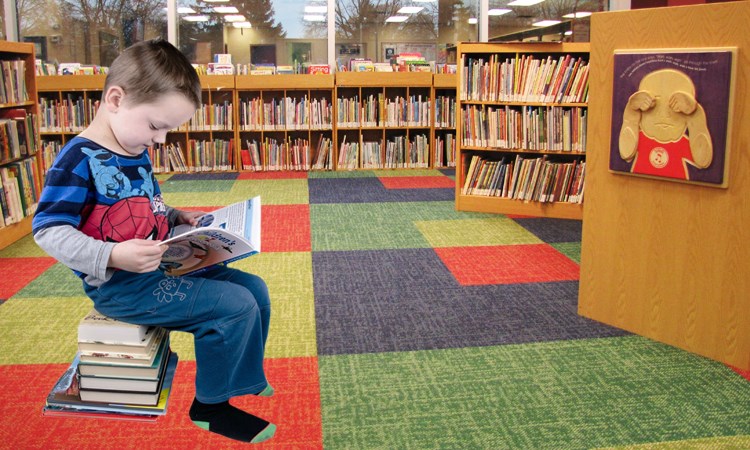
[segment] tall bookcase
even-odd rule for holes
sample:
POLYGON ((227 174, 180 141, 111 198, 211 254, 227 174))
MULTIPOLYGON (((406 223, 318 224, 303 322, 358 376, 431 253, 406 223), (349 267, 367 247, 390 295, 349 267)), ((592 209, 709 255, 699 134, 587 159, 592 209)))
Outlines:
POLYGON ((333 75, 325 74, 305 75, 297 74, 261 75, 236 76, 236 102, 238 113, 238 139, 241 146, 241 169, 246 170, 333 170, 333 142, 332 129, 334 80, 333 75))
POLYGON ((459 75, 457 109, 458 116, 456 170, 456 208, 460 210, 577 219, 582 217, 583 182, 585 173, 587 104, 588 43, 460 43, 458 47, 458 67, 459 75))
POLYGON ((432 167, 436 168, 455 167, 456 155, 456 129, 457 111, 456 106, 458 74, 433 74, 432 93, 431 97, 433 106, 432 110, 433 124, 433 130, 431 142, 431 153, 432 167))
POLYGON ((431 115, 432 111, 431 99, 432 73, 404 72, 341 72, 336 74, 336 101, 335 105, 336 129, 337 169, 416 168, 430 168, 430 139, 432 131, 431 115))
POLYGON ((0 177, 2 181, 0 188, 0 204, 2 208, 2 215, 0 219, 0 249, 5 248, 31 231, 31 222, 42 187, 42 177, 40 171, 39 143, 34 48, 33 44, 0 41, 0 62, 2 73, 0 81, 3 88, 0 94, 0 138, 3 142, 0 148, 0 177))

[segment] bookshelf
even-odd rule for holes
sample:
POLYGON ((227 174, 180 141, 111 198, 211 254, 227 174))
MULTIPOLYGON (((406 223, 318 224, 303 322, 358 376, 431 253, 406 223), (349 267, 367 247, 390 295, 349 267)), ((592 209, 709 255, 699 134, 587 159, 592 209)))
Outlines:
POLYGON ((275 75, 245 75, 236 77, 237 132, 241 150, 240 155, 241 169, 255 171, 300 170, 333 170, 333 105, 334 77, 329 74, 279 74, 275 75))
POLYGON ((40 130, 42 149, 42 169, 45 174, 60 149, 87 126, 93 118, 99 103, 106 75, 94 75, 76 76, 66 75, 62 76, 54 75, 36 77, 38 96, 40 120, 40 130))
POLYGON ((459 74, 457 108, 456 210, 577 219, 582 219, 582 195, 586 153, 588 43, 461 43, 458 47, 458 68, 459 74))
POLYGON ((455 167, 456 155, 456 95, 458 79, 458 74, 445 74, 437 73, 433 75, 432 92, 431 98, 433 106, 431 115, 433 119, 433 130, 431 142, 433 168, 455 167))
POLYGON ((420 72, 341 72, 336 74, 336 97, 335 108, 337 163, 337 170, 388 168, 430 168, 430 141, 432 134, 432 90, 433 74, 420 72))
POLYGON ((34 44, 0 41, 0 62, 2 91, 0 95, 0 138, 4 141, 0 153, 0 176, 2 183, 0 190, 0 204, 2 211, 0 218, 0 249, 4 248, 31 232, 31 222, 42 187, 42 177, 40 169, 39 137, 37 119, 37 93, 35 80, 34 44))

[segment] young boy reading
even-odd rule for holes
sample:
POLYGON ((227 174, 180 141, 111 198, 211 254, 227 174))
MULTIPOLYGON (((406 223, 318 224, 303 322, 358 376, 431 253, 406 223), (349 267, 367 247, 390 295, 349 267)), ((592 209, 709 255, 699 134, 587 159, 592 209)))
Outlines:
POLYGON ((260 277, 223 266, 218 266, 197 276, 168 277, 158 268, 166 245, 160 245, 171 226, 184 223, 195 224, 200 213, 182 211, 165 206, 145 148, 165 141, 167 132, 189 120, 201 103, 201 88, 198 76, 186 57, 165 40, 157 39, 136 44, 125 50, 111 65, 96 116, 85 130, 65 145, 49 171, 33 223, 33 234, 38 245, 82 278, 85 291, 99 312, 122 321, 188 332, 194 335, 196 362, 195 398, 189 412, 191 420, 200 427, 236 440, 255 443, 270 439, 275 433, 275 425, 231 405, 229 399, 248 394, 269 396, 274 393, 264 374, 263 360, 270 319, 270 302, 267 286, 260 277))

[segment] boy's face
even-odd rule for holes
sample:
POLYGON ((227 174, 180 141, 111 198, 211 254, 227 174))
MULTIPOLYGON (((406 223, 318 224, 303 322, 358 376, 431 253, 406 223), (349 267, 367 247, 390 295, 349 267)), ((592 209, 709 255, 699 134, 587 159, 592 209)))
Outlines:
POLYGON ((160 96, 153 102, 133 105, 128 102, 126 93, 116 112, 110 115, 110 125, 115 138, 126 155, 135 156, 140 155, 146 147, 165 142, 167 132, 176 128, 192 118, 196 108, 184 95, 176 93, 168 93, 160 96))

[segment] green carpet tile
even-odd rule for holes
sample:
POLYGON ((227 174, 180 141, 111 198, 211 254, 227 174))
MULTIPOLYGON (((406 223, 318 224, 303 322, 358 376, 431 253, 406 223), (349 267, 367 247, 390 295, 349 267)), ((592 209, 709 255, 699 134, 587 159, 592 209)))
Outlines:
POLYGON ((391 353, 325 356, 319 359, 325 449, 421 449, 425 448, 514 449, 581 449, 750 433, 747 408, 750 403, 750 383, 724 365, 636 336, 477 348, 391 353))
POLYGON ((682 440, 670 442, 653 443, 614 447, 600 448, 595 450, 746 450, 750 449, 750 435, 734 436, 687 440, 682 440))
POLYGON ((262 195, 262 204, 268 205, 275 204, 303 204, 308 203, 307 179, 283 179, 281 180, 241 180, 235 181, 231 189, 226 192, 172 192, 164 191, 164 197, 167 204, 174 207, 217 206, 226 205, 241 201, 256 195, 262 195))
POLYGON ((575 242, 571 243, 555 243, 549 244, 553 247, 570 258, 572 260, 580 264, 580 258, 581 246, 580 242, 575 242))
POLYGON ((492 216, 485 218, 453 220, 419 221, 414 224, 427 240, 431 247, 484 246, 489 245, 507 245, 534 244, 543 243, 540 239, 522 227, 517 222, 502 216, 492 216))
POLYGON ((48 256, 43 250, 36 245, 31 235, 27 235, 11 245, 0 251, 0 257, 3 258, 26 257, 44 257, 48 256))
POLYGON ((484 214, 456 212, 453 202, 387 202, 378 204, 374 208, 372 204, 362 203, 336 204, 310 204, 311 235, 314 251, 361 250, 409 248, 427 248, 431 246, 416 224, 428 221, 439 221, 446 224, 447 231, 456 226, 446 219, 466 219, 479 216, 494 217, 484 214))
POLYGON ((56 263, 14 295, 14 297, 21 298, 50 297, 48 298, 65 297, 74 297, 83 295, 82 280, 72 272, 73 271, 60 263, 56 263))
POLYGON ((160 187, 164 195, 171 194, 179 192, 184 193, 223 192, 230 192, 235 183, 235 180, 181 180, 177 181, 171 180, 167 180, 160 183, 160 187))

